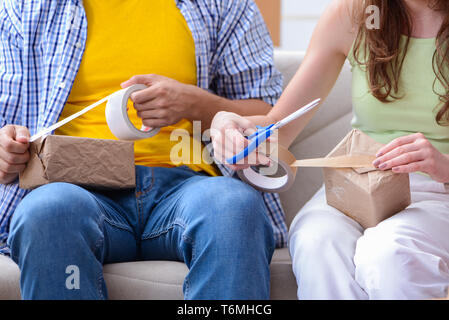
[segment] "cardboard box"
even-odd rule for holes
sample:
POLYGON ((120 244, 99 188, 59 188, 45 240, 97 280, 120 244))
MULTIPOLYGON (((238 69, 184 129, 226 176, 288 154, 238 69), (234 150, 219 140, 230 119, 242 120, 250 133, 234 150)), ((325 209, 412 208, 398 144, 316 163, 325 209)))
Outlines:
MULTIPOLYGON (((352 218, 365 228, 374 227, 380 222, 388 218, 401 211, 411 204, 411 200, 409 178, 409 174, 396 174, 391 171, 379 171, 374 169, 332 168, 323 168, 327 202, 330 206, 334 207, 352 218)), ((331 157, 349 155, 375 155, 383 145, 375 141, 363 133, 357 130, 353 130, 334 148, 327 157, 331 157)))
POLYGON ((134 156, 134 143, 127 141, 106 140, 64 136, 52 135, 40 139, 30 144, 30 159, 25 170, 20 174, 19 185, 22 189, 33 189, 45 184, 53 182, 65 182, 91 188, 112 189, 123 189, 134 188, 136 184, 134 156))

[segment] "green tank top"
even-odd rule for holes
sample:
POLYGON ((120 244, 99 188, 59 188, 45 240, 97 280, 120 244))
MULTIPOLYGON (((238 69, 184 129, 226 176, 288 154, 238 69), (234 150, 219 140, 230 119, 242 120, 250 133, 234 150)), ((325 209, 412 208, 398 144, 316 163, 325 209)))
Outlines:
MULTIPOLYGON (((389 103, 383 103, 378 100, 370 93, 366 68, 355 61, 353 57, 353 49, 349 52, 348 59, 352 67, 352 90, 353 112, 352 127, 364 132, 378 142, 385 144, 396 138, 418 132, 422 132, 438 150, 445 154, 449 154, 449 127, 438 125, 435 118, 438 111, 441 106, 438 95, 434 91, 433 85, 436 78, 433 68, 433 56, 436 49, 436 39, 424 39, 410 38, 409 46, 399 81, 399 99, 389 103)), ((443 93, 444 89, 438 80, 435 86, 436 92, 443 93)), ((401 47, 405 47, 406 37, 404 36, 401 41, 401 47)))

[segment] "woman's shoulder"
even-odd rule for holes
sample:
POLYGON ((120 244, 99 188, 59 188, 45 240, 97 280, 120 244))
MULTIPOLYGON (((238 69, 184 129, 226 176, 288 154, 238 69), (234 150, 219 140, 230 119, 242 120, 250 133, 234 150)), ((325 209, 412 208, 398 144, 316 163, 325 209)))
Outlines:
POLYGON ((348 56, 357 35, 358 31, 357 19, 356 15, 358 12, 359 8, 358 8, 360 1, 356 0, 333 0, 328 6, 320 19, 317 29, 322 33, 329 35, 325 38, 331 39, 338 51, 346 56, 348 56))

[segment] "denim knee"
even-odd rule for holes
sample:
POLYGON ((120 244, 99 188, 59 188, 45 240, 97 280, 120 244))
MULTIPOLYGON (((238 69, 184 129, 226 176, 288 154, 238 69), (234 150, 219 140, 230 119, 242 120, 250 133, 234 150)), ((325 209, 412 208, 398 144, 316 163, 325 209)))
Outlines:
POLYGON ((15 242, 19 241, 22 245, 31 246, 33 243, 58 242, 63 238, 67 238, 73 235, 78 235, 88 228, 88 224, 96 224, 98 219, 98 204, 89 192, 75 185, 64 183, 52 183, 38 188, 29 193, 19 204, 12 218, 8 242, 13 252, 17 247, 15 242))
POLYGON ((228 241, 235 245, 243 241, 248 244, 260 245, 270 247, 274 247, 274 240, 273 231, 263 199, 260 193, 248 185, 239 180, 227 177, 207 178, 197 191, 199 196, 196 197, 198 204, 197 208, 205 208, 197 211, 199 213, 201 224, 208 233, 210 237, 216 238, 219 242, 224 243, 228 241))

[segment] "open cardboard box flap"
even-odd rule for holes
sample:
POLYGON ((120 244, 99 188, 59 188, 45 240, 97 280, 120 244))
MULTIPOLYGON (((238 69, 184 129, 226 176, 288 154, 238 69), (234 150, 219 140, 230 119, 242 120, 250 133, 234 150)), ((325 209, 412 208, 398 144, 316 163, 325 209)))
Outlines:
MULTIPOLYGON (((358 130, 354 129, 325 157, 328 158, 342 156, 354 156, 365 155, 369 157, 373 160, 375 159, 375 155, 384 145, 375 141, 367 135, 358 130)), ((385 171, 380 171, 372 166, 363 167, 350 168, 359 175, 370 174, 371 186, 381 185, 379 181, 397 177, 398 175, 389 170, 385 171)), ((357 175, 354 175, 354 182, 357 182, 357 175)))

